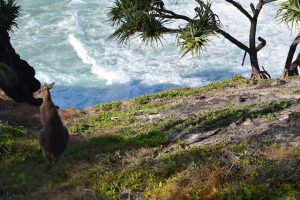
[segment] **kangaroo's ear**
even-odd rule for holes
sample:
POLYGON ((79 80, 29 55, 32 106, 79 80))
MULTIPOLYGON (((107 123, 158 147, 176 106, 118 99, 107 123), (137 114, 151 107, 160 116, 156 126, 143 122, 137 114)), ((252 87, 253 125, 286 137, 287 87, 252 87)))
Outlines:
POLYGON ((47 85, 47 87, 48 89, 52 89, 54 86, 55 82, 52 83, 47 85))

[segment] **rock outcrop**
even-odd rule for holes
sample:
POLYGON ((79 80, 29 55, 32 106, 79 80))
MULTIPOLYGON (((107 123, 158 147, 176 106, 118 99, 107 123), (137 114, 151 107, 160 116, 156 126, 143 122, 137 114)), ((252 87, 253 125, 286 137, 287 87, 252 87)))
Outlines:
POLYGON ((35 77, 35 71, 26 61, 22 60, 18 54, 15 51, 10 42, 10 38, 8 32, 0 30, 0 88, 10 97, 19 103, 29 103, 35 105, 39 104, 37 100, 33 98, 32 93, 36 91, 40 88, 40 83, 35 77))

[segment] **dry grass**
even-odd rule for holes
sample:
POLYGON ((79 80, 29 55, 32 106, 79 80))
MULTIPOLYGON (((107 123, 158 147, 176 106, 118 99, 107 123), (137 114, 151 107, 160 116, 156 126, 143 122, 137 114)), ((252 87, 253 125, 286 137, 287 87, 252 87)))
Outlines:
MULTIPOLYGON (((38 128, 41 127, 41 124, 39 112, 39 108, 35 106, 30 105, 21 103, 17 103, 12 99, 8 97, 0 90, 0 120, 6 122, 10 122, 8 123, 15 124, 30 127, 34 127, 38 128)), ((83 119, 85 116, 83 111, 74 109, 72 108, 67 108, 63 110, 59 110, 59 113, 63 121, 67 126, 71 124, 73 124, 83 119)))
POLYGON ((295 148, 290 148, 285 146, 279 145, 273 145, 266 147, 263 152, 264 156, 265 154, 265 159, 275 161, 286 159, 290 157, 290 156, 294 156, 296 153, 295 148))
POLYGON ((78 122, 84 118, 85 117, 85 113, 83 111, 76 109, 71 108, 67 108, 63 110, 59 110, 59 114, 61 118, 67 127, 68 126, 71 124, 77 123, 78 122))
POLYGON ((0 120, 2 121, 20 125, 33 127, 37 127, 41 126, 40 119, 38 114, 39 110, 37 107, 31 105, 25 104, 21 104, 17 103, 13 100, 8 97, 1 91, 0 94, 0 120))

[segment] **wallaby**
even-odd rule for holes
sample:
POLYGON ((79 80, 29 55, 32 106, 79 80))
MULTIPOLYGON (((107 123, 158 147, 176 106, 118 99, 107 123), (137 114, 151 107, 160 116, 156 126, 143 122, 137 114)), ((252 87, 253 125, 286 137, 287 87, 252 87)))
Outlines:
POLYGON ((43 127, 40 131, 39 138, 39 143, 40 143, 44 159, 48 162, 46 158, 45 152, 51 154, 52 158, 52 166, 54 161, 58 161, 57 160, 62 154, 66 149, 69 138, 69 134, 68 131, 62 122, 55 105, 51 99, 51 95, 49 90, 52 89, 55 83, 54 82, 50 84, 45 84, 42 88, 32 95, 36 98, 42 98, 43 101, 40 107, 40 111, 41 119, 43 127))

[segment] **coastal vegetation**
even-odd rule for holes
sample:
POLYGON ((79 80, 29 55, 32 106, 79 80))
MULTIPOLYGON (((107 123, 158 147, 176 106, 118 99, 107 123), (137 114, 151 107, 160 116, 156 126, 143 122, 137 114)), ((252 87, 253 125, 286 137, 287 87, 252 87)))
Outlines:
MULTIPOLYGON (((290 26, 291 29, 300 27, 299 26, 300 16, 300 1, 298 0, 289 0, 282 2, 279 6, 278 12, 277 13, 277 17, 279 21, 284 23, 290 26)), ((298 54, 298 55, 294 61, 293 60, 296 49, 300 40, 300 33, 298 33, 298 34, 292 43, 289 50, 283 74, 282 76, 284 77, 291 76, 297 76, 299 75, 298 68, 300 64, 300 54, 298 54)))
MULTIPOLYGON (((20 8, 13 0, 0 0, 0 87, 4 92, 0 91, 0 199, 8 200, 39 199, 49 200, 100 199, 106 200, 163 199, 177 200, 194 199, 300 199, 300 81, 299 77, 290 77, 283 80, 272 80, 265 70, 261 70, 256 55, 267 44, 263 38, 259 37, 260 44, 256 45, 256 29, 258 17, 264 6, 274 0, 259 0, 258 5, 251 4, 252 14, 248 13, 238 2, 231 0, 224 0, 245 15, 250 21, 251 27, 248 47, 224 31, 217 15, 213 13, 211 2, 197 0, 196 15, 192 18, 168 10, 162 0, 116 0, 108 15, 112 24, 118 27, 111 37, 121 42, 125 42, 137 34, 144 43, 159 43, 163 34, 177 34, 177 42, 183 54, 191 53, 199 55, 211 37, 219 33, 249 55, 252 67, 251 80, 238 75, 229 79, 196 88, 188 88, 172 89, 123 101, 118 101, 97 105, 83 110, 71 108, 57 110, 70 135, 68 147, 62 156, 55 165, 45 163, 38 140, 39 130, 42 126, 36 105, 40 104, 31 95, 41 86, 34 77, 35 71, 16 54, 10 43, 9 32, 15 27, 20 8), (168 28, 168 22, 182 20, 186 22, 185 27, 168 28)), ((294 24, 298 23, 299 1, 287 0, 279 6, 278 17, 282 22, 294 24)), ((293 43, 287 61, 285 76, 296 76, 298 64, 293 58, 299 40, 298 36, 293 43)))
POLYGON ((203 49, 207 44, 213 35, 220 34, 239 48, 245 52, 244 60, 247 54, 249 55, 252 71, 251 78, 255 79, 266 78, 270 78, 270 75, 264 70, 260 68, 257 55, 260 50, 266 45, 266 41, 262 37, 258 37, 260 44, 256 44, 256 37, 258 18, 264 6, 276 0, 260 0, 256 6, 256 7, 251 3, 252 14, 245 10, 238 2, 231 0, 225 0, 235 7, 250 21, 249 46, 247 46, 231 35, 224 30, 218 17, 211 8, 212 2, 208 1, 196 0, 197 4, 194 10, 196 15, 192 18, 179 14, 167 9, 163 0, 147 1, 149 0, 116 0, 114 5, 110 10, 108 14, 109 19, 113 25, 117 26, 117 28, 110 38, 116 38, 120 43, 125 42, 129 39, 136 36, 141 37, 143 43, 159 43, 164 34, 177 34, 177 43, 181 50, 183 56, 189 52, 196 54, 200 54, 203 49), (185 21, 186 24, 177 28, 169 28, 171 23, 176 21, 185 21))
POLYGON ((0 30, 9 31, 13 29, 13 28, 17 26, 16 21, 17 17, 19 16, 20 10, 20 6, 16 5, 15 1, 13 0, 7 0, 9 1, 4 0, 0 0, 0 30))
MULTIPOLYGON (((195 16, 192 18, 170 10, 166 6, 163 0, 152 1, 122 0, 116 0, 114 6, 109 9, 108 17, 112 25, 117 27, 115 31, 110 37, 116 39, 121 43, 127 42, 129 39, 137 36, 141 38, 143 43, 160 43, 164 34, 177 34, 177 44, 181 49, 183 56, 191 51, 193 55, 199 55, 210 40, 212 36, 219 34, 223 36, 239 48, 245 52, 242 64, 243 65, 247 54, 249 55, 252 71, 251 78, 255 79, 260 78, 270 78, 269 74, 263 67, 259 65, 257 54, 266 44, 266 40, 261 37, 256 38, 258 19, 259 15, 266 4, 277 1, 275 0, 259 0, 256 6, 251 2, 250 6, 253 13, 249 13, 239 2, 231 0, 226 0, 246 17, 250 22, 249 45, 248 47, 223 29, 222 24, 218 17, 211 8, 213 1, 207 1, 197 0, 197 5, 195 8, 195 16), (177 28, 169 28, 172 23, 177 21, 185 21, 185 25, 177 28), (260 40, 260 44, 256 45, 256 39, 260 40)), ((300 12, 299 6, 300 4, 299 0, 287 0, 280 3, 278 7, 277 17, 279 21, 291 25, 291 27, 298 27, 300 12)), ((299 35, 297 35, 290 48, 282 77, 293 76, 299 76, 298 69, 300 62, 300 55, 293 61, 294 56, 299 40, 299 35)))
MULTIPOLYGON (((299 140, 296 133, 299 127, 300 109, 298 98, 299 79, 290 79, 283 83, 271 80, 258 82, 239 77, 194 89, 173 89, 156 94, 139 97, 125 101, 120 101, 99 105, 86 110, 65 109, 59 112, 70 133, 70 144, 63 157, 53 166, 45 164, 37 138, 39 121, 33 107, 30 112, 26 107, 26 120, 22 111, 25 105, 10 105, 20 115, 9 115, 9 105, 0 114, 0 162, 0 199, 147 199, 296 199, 300 198, 299 177, 299 140), (282 97, 274 96, 272 90, 276 91, 282 97)), ((0 107, 10 104, 11 100, 1 96, 0 107)))

